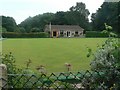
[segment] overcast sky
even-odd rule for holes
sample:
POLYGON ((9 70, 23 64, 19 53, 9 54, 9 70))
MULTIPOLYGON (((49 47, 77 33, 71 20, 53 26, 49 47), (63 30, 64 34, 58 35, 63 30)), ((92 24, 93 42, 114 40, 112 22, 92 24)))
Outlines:
POLYGON ((96 12, 97 9, 101 6, 104 1, 105 0, 1 0, 0 3, 0 15, 10 16, 14 18, 16 20, 17 24, 18 24, 30 16, 34 16, 40 14, 47 13, 45 12, 50 12, 54 13, 58 11, 65 11, 70 10, 68 9, 72 6, 75 6, 76 4, 76 2, 82 2, 86 4, 86 8, 89 9, 90 13, 92 13, 96 12))

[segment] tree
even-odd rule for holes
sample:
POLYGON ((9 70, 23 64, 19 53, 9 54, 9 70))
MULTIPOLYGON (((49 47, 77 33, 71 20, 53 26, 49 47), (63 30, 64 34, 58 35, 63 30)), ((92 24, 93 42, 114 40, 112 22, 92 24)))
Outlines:
POLYGON ((97 12, 92 14, 91 18, 92 22, 92 29, 97 31, 101 31, 105 29, 104 24, 105 23, 106 23, 113 27, 114 32, 118 32, 118 20, 119 22, 118 18, 119 16, 118 11, 119 5, 118 7, 118 2, 104 2, 101 6, 97 11, 97 12))
POLYGON ((109 35, 109 37, 117 37, 117 34, 113 33, 112 31, 112 27, 108 25, 105 23, 105 30, 102 31, 102 33, 105 33, 109 35))
POLYGON ((33 17, 30 17, 25 20, 19 24, 19 27, 21 27, 25 28, 26 32, 29 32, 27 33, 31 32, 31 29, 36 27, 37 29, 38 27, 40 32, 44 31, 44 29, 45 25, 50 23, 54 16, 54 14, 52 13, 43 13, 45 14, 40 14, 33 17))
POLYGON ((32 27, 31 24, 32 26, 32 17, 29 17, 26 19, 17 26, 25 28, 26 32, 29 32, 32 27))
POLYGON ((85 29, 89 29, 89 22, 88 18, 89 14, 90 14, 88 9, 86 9, 86 5, 84 3, 80 2, 76 3, 76 6, 72 6, 69 10, 70 10, 67 14, 68 19, 67 19, 69 23, 70 21, 70 24, 78 25, 85 29))
POLYGON ((45 25, 49 24, 53 19, 54 18, 54 14, 52 13, 44 13, 41 17, 39 23, 40 27, 39 25, 40 31, 44 31, 45 25))
POLYGON ((19 27, 19 31, 22 33, 25 33, 26 32, 25 28, 21 27, 19 27))
POLYGON ((2 27, 0 27, 0 33, 2 33, 7 32, 6 28, 2 27))
POLYGON ((16 31, 17 27, 17 25, 14 19, 15 18, 3 16, 1 16, 0 17, 2 17, 2 27, 5 28, 6 28, 7 32, 12 32, 16 31))
POLYGON ((45 25, 50 23, 51 21, 51 24, 58 25, 78 25, 85 29, 88 29, 89 27, 88 15, 90 14, 88 10, 87 8, 86 10, 86 6, 85 4, 80 2, 81 3, 76 3, 76 6, 72 6, 69 11, 63 12, 65 11, 59 11, 55 13, 46 13, 37 15, 33 17, 30 17, 25 20, 19 24, 20 27, 24 27, 26 31, 27 32, 31 32, 31 29, 36 27, 37 28, 41 29, 40 30, 40 31, 44 31, 45 25))
POLYGON ((86 5, 84 3, 80 2, 79 2, 75 4, 77 5, 76 6, 72 6, 69 10, 74 12, 74 11, 78 12, 84 16, 86 17, 84 18, 88 18, 89 14, 90 14, 88 9, 86 9, 86 5))
POLYGON ((40 32, 40 29, 36 27, 34 28, 32 28, 30 32, 40 32))
POLYGON ((52 21, 51 20, 52 24, 57 25, 67 25, 68 23, 66 18, 68 18, 66 16, 67 12, 59 11, 60 12, 56 12, 52 21))

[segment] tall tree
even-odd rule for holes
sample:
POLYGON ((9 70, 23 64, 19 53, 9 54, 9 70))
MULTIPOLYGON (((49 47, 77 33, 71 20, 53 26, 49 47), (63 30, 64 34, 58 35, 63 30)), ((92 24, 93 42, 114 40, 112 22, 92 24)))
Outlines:
MULTIPOLYGON (((27 32, 29 32, 35 28, 39 28, 39 31, 44 31, 44 29, 45 25, 50 23, 51 22, 52 24, 59 25, 78 25, 85 29, 86 29, 90 28, 87 26, 89 26, 88 15, 90 14, 88 10, 87 8, 86 10, 86 6, 85 4, 80 2, 81 3, 76 3, 76 6, 72 6, 69 11, 63 12, 65 11, 59 11, 55 13, 46 13, 34 16, 35 17, 30 17, 25 20, 22 22, 20 22, 22 23, 18 26, 23 27, 25 28, 27 32)), ((38 32, 38 29, 37 30, 38 32)))
POLYGON ((28 18, 24 20, 24 21, 19 24, 19 27, 23 27, 26 31, 27 32, 29 32, 32 27, 32 17, 28 17, 28 18))
POLYGON ((44 31, 45 25, 50 23, 53 19, 54 18, 54 14, 52 13, 44 13, 41 18, 39 22, 41 32, 42 31, 44 31))
POLYGON ((89 27, 89 22, 88 18, 89 14, 90 14, 88 9, 86 9, 86 5, 84 3, 80 2, 76 3, 76 6, 72 6, 69 10, 70 10, 67 15, 68 18, 69 16, 68 20, 70 23, 71 24, 75 24, 79 25, 85 29, 88 29, 89 27))
POLYGON ((31 28, 33 31, 33 28, 39 28, 39 31, 38 30, 36 31, 41 32, 43 31, 46 24, 50 23, 54 16, 54 14, 52 13, 43 13, 45 14, 40 14, 33 17, 30 17, 25 20, 19 24, 20 27, 24 27, 26 31, 27 32, 31 32, 31 28))
POLYGON ((105 2, 100 6, 102 7, 98 9, 97 12, 92 14, 91 18, 92 22, 92 26, 93 30, 101 31, 105 29, 104 27, 104 23, 108 23, 107 24, 112 26, 114 31, 118 32, 118 20, 119 14, 118 16, 118 11, 119 5, 118 7, 118 2, 105 2))
POLYGON ((61 11, 57 12, 56 12, 54 17, 52 21, 51 20, 52 24, 57 25, 67 25, 68 23, 65 16, 66 16, 66 12, 61 11))
POLYGON ((8 32, 12 32, 16 31, 17 27, 17 25, 14 19, 15 18, 3 16, 1 16, 0 17, 2 17, 2 26, 4 29, 5 27, 8 32))

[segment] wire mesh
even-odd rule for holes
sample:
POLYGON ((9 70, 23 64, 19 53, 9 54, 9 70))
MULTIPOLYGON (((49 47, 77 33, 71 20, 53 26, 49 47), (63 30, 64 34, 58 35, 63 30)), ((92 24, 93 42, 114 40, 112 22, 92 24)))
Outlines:
POLYGON ((68 90, 68 89, 73 90, 108 90, 110 87, 105 86, 104 77, 106 77, 103 72, 93 72, 95 73, 88 71, 84 72, 80 72, 74 73, 71 72, 63 73, 56 74, 52 73, 50 75, 42 74, 36 75, 38 74, 8 74, 8 81, 4 80, 6 83, 2 88, 5 88, 7 85, 7 88, 12 89, 12 88, 16 89, 17 88, 25 89, 29 90, 27 89, 32 89, 32 90, 34 89, 45 90, 43 89, 48 90, 59 90, 63 89, 68 90))

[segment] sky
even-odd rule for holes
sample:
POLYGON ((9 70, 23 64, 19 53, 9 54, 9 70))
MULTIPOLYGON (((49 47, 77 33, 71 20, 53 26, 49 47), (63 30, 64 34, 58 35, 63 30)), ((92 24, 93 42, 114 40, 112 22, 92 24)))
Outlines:
MULTIPOLYGON (((96 12, 97 9, 100 8, 101 5, 103 4, 104 0, 0 0, 0 15, 9 16, 14 18, 15 19, 17 24, 18 24, 23 21, 30 16, 32 17, 36 15, 41 14, 48 12, 56 13, 58 11, 68 11, 71 6, 75 6, 76 4, 76 2, 82 2, 86 4, 86 8, 90 11, 91 14, 96 12)), ((90 15, 89 18, 90 20, 90 15)))

